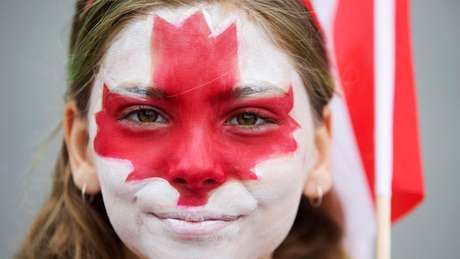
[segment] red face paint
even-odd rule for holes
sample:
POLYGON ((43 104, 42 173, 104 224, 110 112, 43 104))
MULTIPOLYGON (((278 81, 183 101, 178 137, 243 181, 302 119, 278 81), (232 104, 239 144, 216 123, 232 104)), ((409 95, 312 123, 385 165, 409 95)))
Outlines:
POLYGON ((187 206, 200 206, 206 204, 208 193, 221 185, 229 178, 244 180, 256 180, 256 176, 251 170, 256 164, 264 160, 295 151, 297 146, 292 134, 299 125, 288 115, 293 106, 292 88, 284 95, 254 99, 237 99, 234 94, 234 88, 238 81, 237 44, 236 28, 234 24, 217 37, 210 36, 210 29, 200 12, 187 19, 181 26, 177 27, 158 17, 154 19, 152 46, 153 58, 153 85, 166 93, 167 97, 142 99, 125 96, 111 91, 104 85, 102 111, 96 115, 98 130, 94 145, 96 151, 100 156, 130 160, 135 170, 128 175, 127 182, 160 176, 170 182, 180 193, 178 205, 187 206), (130 126, 118 120, 124 109, 137 105, 148 105, 164 111, 168 117, 167 125, 157 128, 143 128, 139 126, 130 126), (234 114, 249 110, 263 114, 267 114, 276 121, 276 125, 266 130, 252 132, 239 126, 226 123, 234 114))

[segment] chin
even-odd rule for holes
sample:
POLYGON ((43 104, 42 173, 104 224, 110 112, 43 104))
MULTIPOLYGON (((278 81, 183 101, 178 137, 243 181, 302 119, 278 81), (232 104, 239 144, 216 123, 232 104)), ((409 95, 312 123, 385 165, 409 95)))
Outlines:
POLYGON ((150 215, 143 215, 143 227, 141 227, 140 240, 141 247, 138 248, 145 258, 152 259, 233 259, 237 258, 242 259, 254 259, 258 258, 257 254, 252 245, 245 241, 252 239, 242 232, 246 223, 244 217, 231 222, 182 222, 167 220, 162 220, 150 215))
MULTIPOLYGON (((222 227, 209 226, 203 225, 208 223, 197 223, 177 222, 173 223, 181 226, 170 226, 162 220, 150 215, 140 216, 139 232, 125 235, 120 232, 123 242, 126 244, 137 254, 146 259, 255 259, 260 258, 267 254, 267 251, 274 251, 284 238, 285 234, 277 233, 276 238, 272 235, 269 237, 261 235, 262 230, 258 228, 254 228, 254 222, 255 218, 249 217, 239 219, 222 227), (135 238, 131 238, 134 234, 135 238), (192 224, 199 224, 195 226, 192 224)), ((283 230, 288 233, 288 228, 283 230)))

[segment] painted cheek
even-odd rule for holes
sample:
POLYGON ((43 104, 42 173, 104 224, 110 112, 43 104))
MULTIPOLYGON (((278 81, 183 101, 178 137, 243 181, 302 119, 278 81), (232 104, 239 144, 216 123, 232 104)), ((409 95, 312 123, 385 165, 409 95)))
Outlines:
POLYGON ((180 192, 179 206, 201 206, 206 204, 209 192, 223 184, 229 177, 241 180, 256 180, 257 176, 251 170, 258 162, 295 151, 297 146, 292 134, 299 125, 288 115, 293 105, 292 86, 286 95, 256 100, 236 101, 232 95, 232 91, 238 80, 237 66, 238 47, 235 24, 216 37, 208 37, 211 33, 201 13, 189 17, 179 28, 158 17, 154 19, 152 46, 153 54, 153 84, 168 94, 168 98, 160 100, 156 99, 140 100, 110 92, 108 86, 104 85, 102 111, 96 114, 98 129, 94 144, 95 150, 100 156, 129 160, 133 165, 134 169, 125 181, 134 181, 154 177, 164 178, 180 192), (228 112, 240 106, 269 107, 278 116, 279 122, 276 129, 263 133, 246 134, 238 131, 237 126, 228 126, 223 123, 228 112), (158 107, 167 112, 171 117, 166 126, 156 129, 146 129, 129 127, 119 121, 120 110, 129 106, 142 104, 158 107))

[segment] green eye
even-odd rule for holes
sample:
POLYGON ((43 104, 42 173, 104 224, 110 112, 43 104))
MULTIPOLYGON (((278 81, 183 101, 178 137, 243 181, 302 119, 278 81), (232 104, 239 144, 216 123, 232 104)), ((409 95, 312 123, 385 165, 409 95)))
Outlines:
POLYGON ((231 125, 234 125, 247 128, 254 128, 265 125, 266 124, 271 124, 274 122, 268 118, 262 117, 257 114, 253 112, 242 112, 231 118, 227 123, 231 125))
POLYGON ((135 112, 137 117, 137 119, 139 122, 148 123, 156 122, 159 116, 159 115, 156 111, 147 109, 143 109, 135 112))
POLYGON ((130 111, 125 114, 121 119, 139 124, 144 124, 161 123, 165 123, 168 121, 165 117, 155 110, 151 108, 145 107, 146 108, 141 107, 137 107, 137 108, 130 111))
POLYGON ((259 118, 260 117, 253 113, 242 113, 238 115, 237 114, 236 119, 239 125, 248 126, 252 126, 257 124, 259 118))

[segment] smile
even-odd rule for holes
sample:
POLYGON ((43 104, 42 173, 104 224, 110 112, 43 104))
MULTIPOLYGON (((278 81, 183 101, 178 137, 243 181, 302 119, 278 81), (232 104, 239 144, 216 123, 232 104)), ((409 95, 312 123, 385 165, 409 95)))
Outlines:
POLYGON ((180 239, 188 240, 205 239, 216 234, 220 231, 238 221, 245 216, 242 215, 238 216, 226 215, 202 211, 183 211, 179 212, 174 212, 157 214, 155 213, 148 213, 148 215, 161 221, 164 225, 167 231, 180 239))

